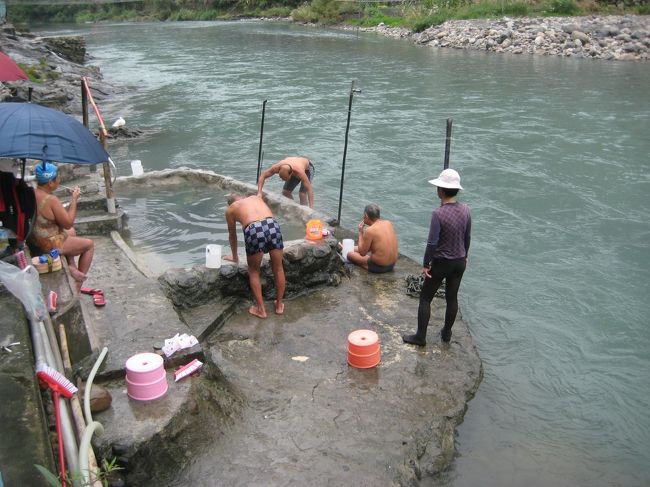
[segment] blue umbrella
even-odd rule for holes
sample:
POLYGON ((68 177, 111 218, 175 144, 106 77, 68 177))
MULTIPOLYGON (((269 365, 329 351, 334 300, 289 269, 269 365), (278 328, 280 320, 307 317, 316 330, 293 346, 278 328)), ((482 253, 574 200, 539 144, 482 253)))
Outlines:
POLYGON ((80 122, 68 115, 56 110, 32 103, 18 103, 2 102, 0 106, 0 157, 9 158, 23 158, 80 164, 94 164, 109 162, 109 155, 94 135, 80 122))

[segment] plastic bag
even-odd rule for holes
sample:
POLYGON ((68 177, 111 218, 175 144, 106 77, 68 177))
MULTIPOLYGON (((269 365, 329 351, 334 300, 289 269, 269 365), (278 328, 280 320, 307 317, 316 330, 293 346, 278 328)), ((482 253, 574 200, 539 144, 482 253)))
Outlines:
POLYGON ((41 289, 41 285, 38 271, 31 265, 21 269, 13 265, 0 261, 0 280, 9 291, 21 301, 28 315, 40 321, 44 320, 47 313, 41 289))

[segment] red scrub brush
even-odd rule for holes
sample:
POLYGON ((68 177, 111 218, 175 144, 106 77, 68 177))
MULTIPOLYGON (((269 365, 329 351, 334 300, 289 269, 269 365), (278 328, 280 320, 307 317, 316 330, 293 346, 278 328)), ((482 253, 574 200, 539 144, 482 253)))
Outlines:
POLYGON ((53 399, 55 411, 56 426, 58 441, 58 446, 60 463, 61 481, 62 487, 66 487, 65 478, 65 463, 64 452, 61 429, 61 424, 59 404, 59 394, 66 398, 70 398, 79 389, 62 374, 46 364, 40 363, 37 366, 37 377, 51 389, 53 394, 53 399))

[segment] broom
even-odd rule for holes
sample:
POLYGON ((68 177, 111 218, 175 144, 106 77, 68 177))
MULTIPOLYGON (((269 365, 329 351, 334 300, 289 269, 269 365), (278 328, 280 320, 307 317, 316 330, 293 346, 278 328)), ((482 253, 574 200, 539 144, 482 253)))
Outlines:
POLYGON ((56 426, 58 441, 58 445, 60 464, 61 481, 62 487, 66 487, 65 478, 65 462, 61 428, 61 424, 59 404, 59 394, 66 398, 70 398, 79 389, 62 374, 46 364, 38 363, 36 373, 37 377, 52 390, 55 412, 56 426))

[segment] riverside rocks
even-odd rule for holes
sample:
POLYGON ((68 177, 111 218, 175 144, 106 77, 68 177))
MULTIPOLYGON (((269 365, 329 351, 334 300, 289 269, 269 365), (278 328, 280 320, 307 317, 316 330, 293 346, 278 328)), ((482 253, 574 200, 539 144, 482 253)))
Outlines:
POLYGON ((466 49, 515 54, 537 54, 610 60, 643 61, 650 61, 650 15, 624 15, 623 16, 555 17, 533 18, 510 18, 506 17, 496 20, 458 20, 448 21, 438 26, 433 26, 420 33, 414 34, 403 28, 389 28, 382 24, 368 30, 392 37, 410 38, 417 44, 430 47, 466 49))
POLYGON ((81 36, 41 37, 29 33, 17 31, 12 25, 6 23, 0 27, 0 49, 13 59, 32 77, 32 81, 0 82, 0 100, 26 101, 28 97, 28 88, 32 88, 32 101, 71 114, 81 114, 81 77, 87 77, 94 98, 99 103, 117 90, 104 81, 98 67, 85 64, 88 56, 86 52, 85 41, 81 36))

